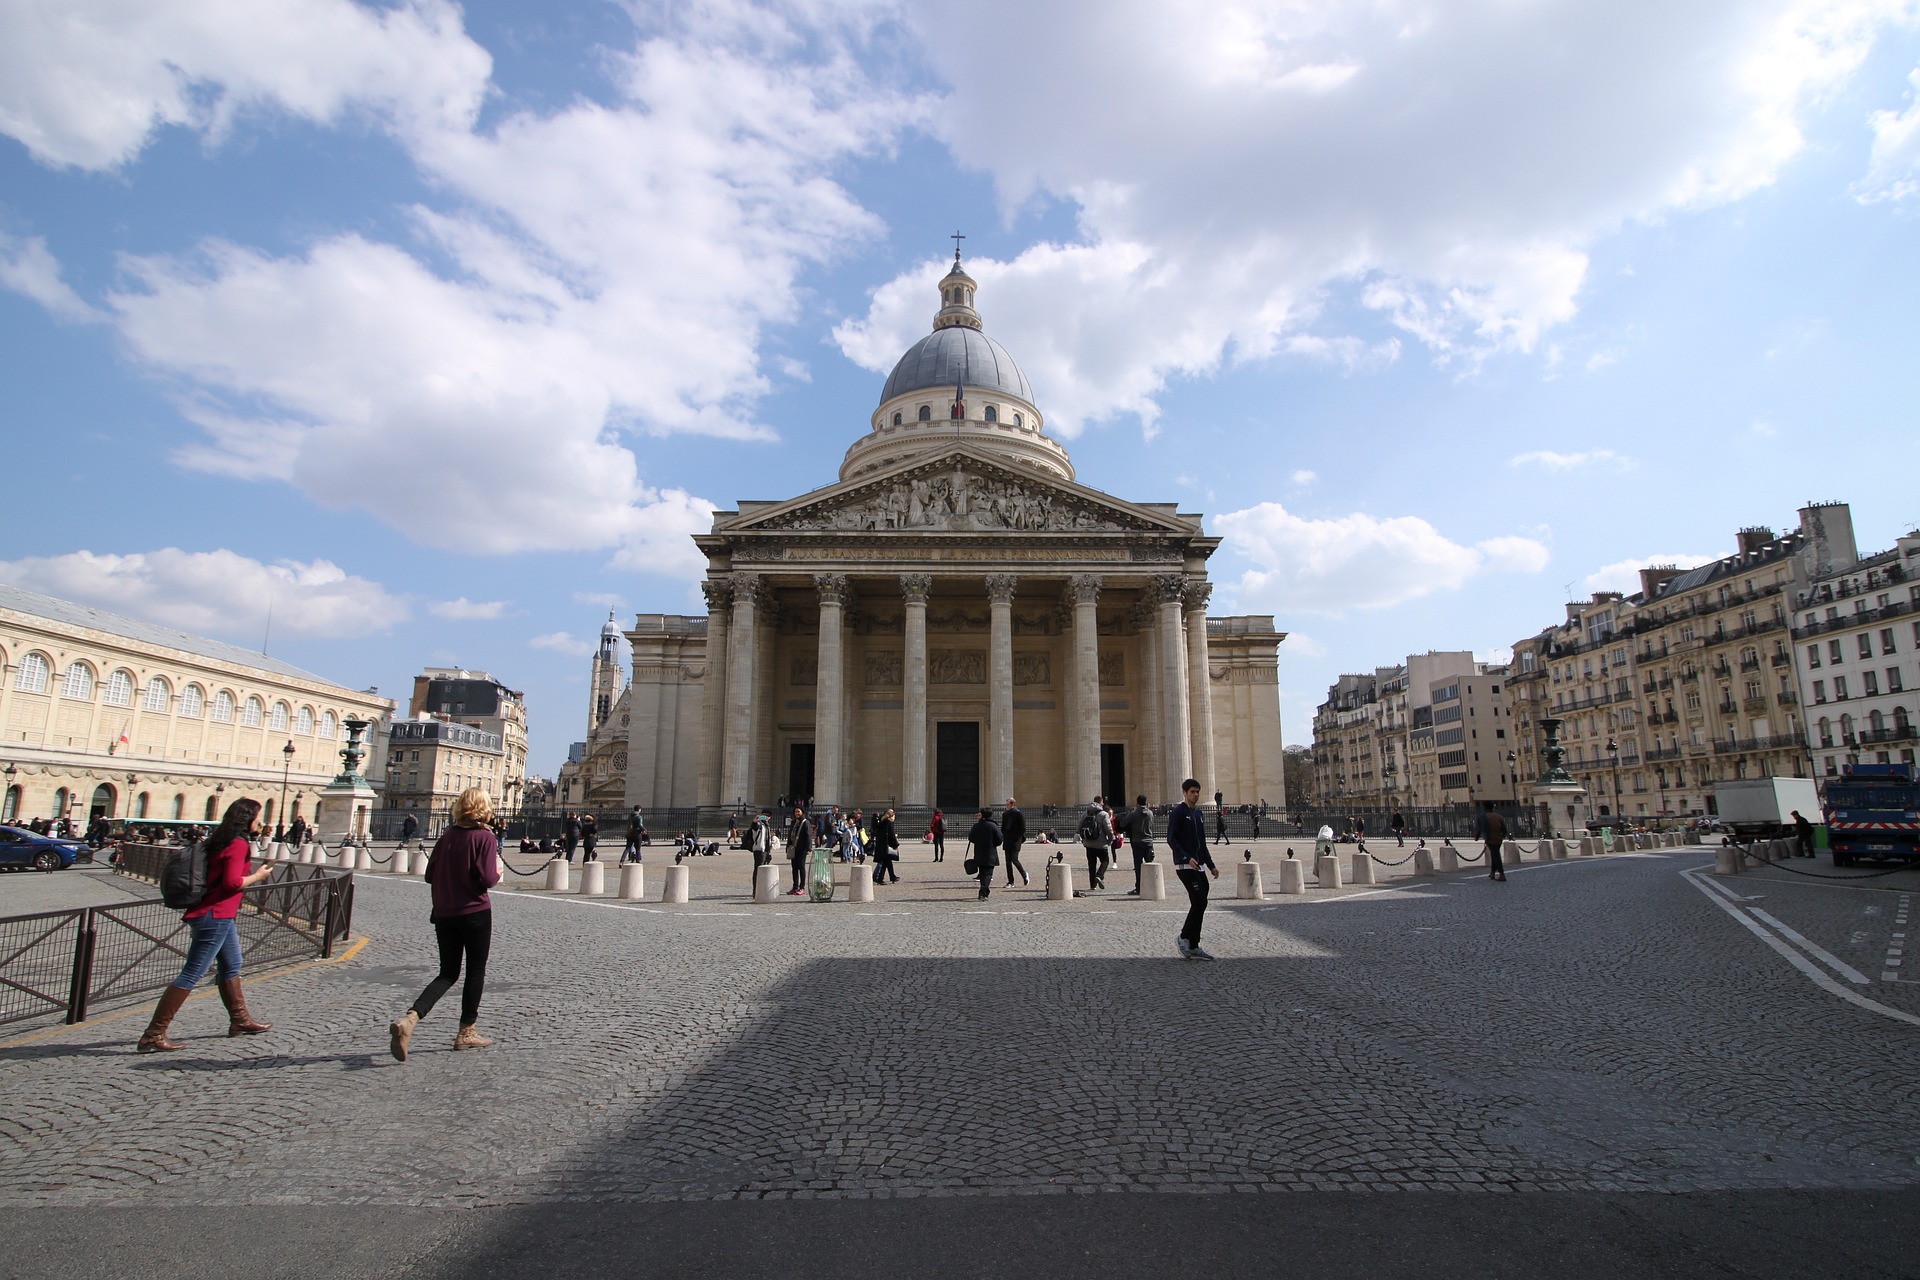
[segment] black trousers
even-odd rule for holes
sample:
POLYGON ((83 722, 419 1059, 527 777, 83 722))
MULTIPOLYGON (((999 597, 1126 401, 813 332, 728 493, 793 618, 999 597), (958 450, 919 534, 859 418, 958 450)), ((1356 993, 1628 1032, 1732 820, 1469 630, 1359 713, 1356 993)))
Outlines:
POLYGON ((875 850, 873 857, 876 865, 874 878, 876 883, 897 883, 899 879, 895 865, 898 859, 898 853, 891 849, 875 850))
POLYGON ((1142 887, 1142 867, 1146 862, 1152 847, 1136 843, 1131 846, 1132 861, 1135 878, 1135 893, 1139 892, 1142 887))
POLYGON ((1111 862, 1110 850, 1104 846, 1095 846, 1086 848, 1086 854, 1089 872, 1089 888, 1104 888, 1104 876, 1111 862))
POLYGON ((1020 845, 1007 845, 1002 849, 1006 864, 1008 886, 1013 886, 1016 870, 1023 885, 1028 881, 1028 876, 1020 859, 1020 845))
POLYGON ((1180 935, 1184 937, 1194 946, 1199 946, 1202 928, 1210 891, 1207 872, 1203 868, 1193 867, 1177 868, 1177 875, 1188 892, 1190 907, 1180 935))
POLYGON ((1487 840, 1486 845, 1489 858, 1489 867, 1490 875, 1504 875, 1504 868, 1501 849, 1502 841, 1487 840))
POLYGON ((980 887, 978 897, 984 899, 989 898, 996 867, 982 863, 978 868, 978 879, 980 887))
POLYGON ((944 861, 944 834, 935 834, 933 838, 933 862, 939 862, 944 861))
POLYGON ((797 858, 790 859, 792 871, 792 889, 797 890, 802 888, 805 875, 805 870, 808 854, 797 858))
POLYGON ((491 938, 491 910, 433 920, 440 959, 440 971, 412 1004, 411 1009, 423 1019, 461 976, 464 958, 465 970, 460 1019, 462 1026, 476 1023, 484 985, 491 938))

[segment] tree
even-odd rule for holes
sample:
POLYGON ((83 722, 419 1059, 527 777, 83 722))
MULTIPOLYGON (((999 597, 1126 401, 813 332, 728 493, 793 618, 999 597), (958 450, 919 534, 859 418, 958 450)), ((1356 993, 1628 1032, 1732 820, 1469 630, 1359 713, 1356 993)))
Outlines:
POLYGON ((1313 809, 1316 803, 1314 776, 1314 757, 1312 747, 1287 746, 1283 753, 1283 766, 1288 808, 1295 813, 1313 809))

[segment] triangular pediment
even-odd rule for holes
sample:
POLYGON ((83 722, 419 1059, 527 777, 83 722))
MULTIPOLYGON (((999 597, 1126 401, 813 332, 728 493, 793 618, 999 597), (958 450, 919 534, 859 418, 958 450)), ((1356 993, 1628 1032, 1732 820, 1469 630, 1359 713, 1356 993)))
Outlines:
POLYGON ((907 461, 885 471, 832 485, 781 503, 761 504, 716 522, 715 533, 773 532, 1028 533, 1158 533, 1191 535, 1200 532, 1197 520, 1159 508, 1129 503, 1093 489, 992 457, 983 451, 962 447, 907 461))

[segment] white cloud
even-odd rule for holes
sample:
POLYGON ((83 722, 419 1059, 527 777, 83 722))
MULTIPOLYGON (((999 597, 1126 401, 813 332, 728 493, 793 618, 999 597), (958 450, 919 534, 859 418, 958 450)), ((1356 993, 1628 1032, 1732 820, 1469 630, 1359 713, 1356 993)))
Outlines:
POLYGON ((1292 472, 1290 478, 1292 483, 1297 486, 1307 486, 1317 482, 1318 476, 1315 471, 1302 469, 1292 472))
POLYGON ((577 603, 598 605, 612 610, 618 610, 625 606, 624 598, 616 593, 574 591, 572 598, 577 603))
POLYGON ((430 603, 426 608, 429 613, 442 618, 459 621, 482 620, 496 620, 505 616, 511 602, 505 601, 471 601, 463 596, 453 600, 430 603))
POLYGON ((13 290, 33 300, 61 319, 72 321, 97 321, 106 317, 79 297, 62 278, 61 269, 41 237, 18 239, 0 231, 0 286, 13 290))
POLYGON ((552 651, 575 657, 585 657, 595 653, 595 640, 576 637, 566 631, 557 631, 533 637, 528 642, 530 647, 552 651))
POLYGON ((0 579, 22 588, 77 601, 185 630, 254 643, 262 637, 270 609, 273 633, 320 637, 351 636, 384 631, 409 617, 409 604, 371 580, 352 575, 326 560, 262 563, 226 549, 192 553, 174 547, 117 556, 83 550, 61 555, 0 561, 0 579))
POLYGON ((459 8, 442 0, 405 0, 379 7, 340 0, 290 0, 238 5, 222 0, 15 0, 0 8, 0 131, 19 139, 43 164, 105 170, 126 163, 163 126, 185 126, 221 136, 241 113, 273 108, 316 123, 334 123, 350 110, 364 110, 407 132, 463 126, 476 114, 490 73, 491 57, 462 33, 459 8))
POLYGON ((1296 631, 1289 631, 1283 644, 1282 655, 1288 657, 1314 658, 1326 656, 1328 651, 1325 644, 1312 636, 1296 631))
POLYGON ((1516 467, 1532 466, 1555 472, 1566 472, 1588 467, 1604 465, 1628 471, 1637 465, 1637 461, 1607 448, 1589 451, 1565 453, 1545 450, 1525 452, 1509 459, 1509 465, 1516 467))
POLYGON ((1630 595, 1638 592, 1641 588, 1639 574, 1640 568, 1658 565, 1672 565, 1684 570, 1707 563, 1719 557, 1684 553, 1651 555, 1620 560, 1601 567, 1580 580, 1585 592, 1614 591, 1630 595))
POLYGON ((1780 434, 1780 429, 1776 424, 1763 420, 1756 420, 1748 426, 1751 433, 1762 438, 1774 438, 1780 434))
POLYGON ((1883 110, 1873 113, 1869 120, 1874 139, 1868 173, 1855 188, 1856 198, 1868 203, 1880 200, 1903 200, 1920 191, 1920 67, 1909 74, 1910 100, 1904 111, 1883 110))
MULTIPOLYGON (((1545 333, 1575 315, 1592 245, 1627 223, 1737 199, 1768 185, 1803 147, 1800 116, 1851 74, 1906 0, 1624 0, 1610 4, 1514 4, 1504 0, 1317 0, 1282 5, 1256 0, 1146 0, 1118 7, 1093 0, 981 0, 961 23, 931 0, 909 0, 909 13, 946 84, 936 123, 961 162, 991 174, 1008 209, 1054 197, 1077 210, 1077 243, 1033 245, 1007 262, 976 261, 986 328, 1020 358, 1053 424, 1069 437, 1090 423, 1134 413, 1151 429, 1167 380, 1290 351, 1355 352, 1356 337, 1318 332, 1329 301, 1359 301, 1442 359, 1472 363, 1492 352, 1537 350, 1545 333)), ((924 330, 938 264, 930 262, 877 289, 866 314, 837 331, 844 351, 863 367, 882 368, 924 330)))
POLYGON ((1284 615, 1307 613, 1338 615, 1353 609, 1377 609, 1460 587, 1477 575, 1488 572, 1536 572, 1547 564, 1548 548, 1530 538, 1502 537, 1467 546, 1449 540, 1424 519, 1412 516, 1381 518, 1361 513, 1326 520, 1307 519, 1271 502, 1221 516, 1216 523, 1229 546, 1259 567, 1246 571, 1234 586, 1238 608, 1258 607, 1284 615))
POLYGON ((1474 650, 1473 657, 1475 662, 1496 666, 1506 666, 1512 662, 1513 652, 1511 646, 1497 646, 1484 650, 1474 650))

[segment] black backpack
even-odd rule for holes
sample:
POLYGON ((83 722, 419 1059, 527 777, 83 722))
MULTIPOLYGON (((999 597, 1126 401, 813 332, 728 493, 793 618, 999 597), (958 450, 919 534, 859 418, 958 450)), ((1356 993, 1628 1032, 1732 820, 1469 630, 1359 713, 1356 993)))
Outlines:
POLYGON ((208 852, 203 841, 196 841, 191 845, 174 853, 161 873, 159 885, 163 902, 171 909, 188 910, 198 906, 206 896, 208 872, 208 852))

